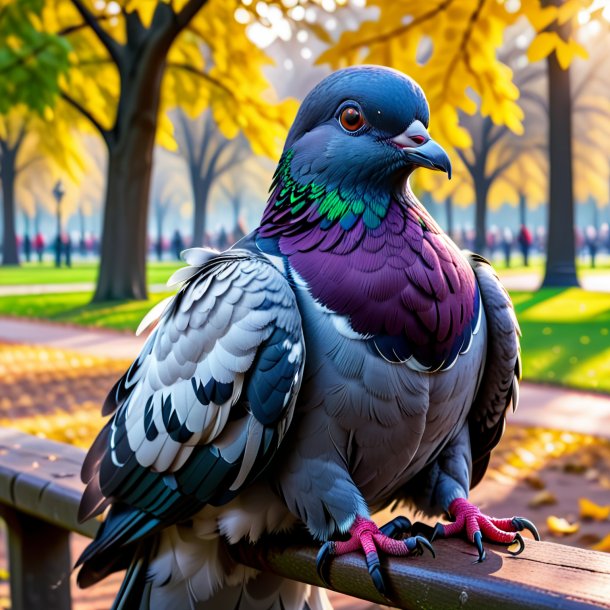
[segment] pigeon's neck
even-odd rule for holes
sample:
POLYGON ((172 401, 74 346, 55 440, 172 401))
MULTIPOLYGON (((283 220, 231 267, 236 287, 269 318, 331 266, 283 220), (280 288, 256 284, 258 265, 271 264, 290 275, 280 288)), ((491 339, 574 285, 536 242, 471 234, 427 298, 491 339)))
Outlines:
POLYGON ((347 231, 336 221, 326 229, 314 218, 302 217, 297 227, 288 222, 262 225, 258 232, 260 249, 284 256, 292 269, 305 283, 311 296, 329 310, 348 319, 353 330, 375 342, 375 350, 390 360, 406 360, 414 356, 422 371, 449 367, 460 352, 467 348, 478 319, 478 296, 472 270, 453 242, 447 238, 422 205, 415 200, 406 202, 392 198, 386 214, 376 229, 366 228, 363 216, 347 231))
POLYGON ((367 229, 373 230, 378 228, 387 215, 391 199, 391 194, 372 185, 363 186, 356 183, 350 185, 347 180, 343 180, 338 186, 333 186, 311 177, 300 179, 295 177, 292 165, 293 151, 289 150, 282 157, 276 170, 270 191, 270 196, 261 223, 261 232, 267 236, 291 233, 304 233, 316 227, 326 231, 337 224, 343 231, 349 231, 360 223, 367 229))

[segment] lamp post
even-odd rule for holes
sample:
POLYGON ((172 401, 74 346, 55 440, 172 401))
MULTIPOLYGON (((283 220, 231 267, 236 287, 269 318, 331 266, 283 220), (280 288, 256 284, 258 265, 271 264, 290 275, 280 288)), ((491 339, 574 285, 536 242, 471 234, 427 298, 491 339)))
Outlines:
POLYGON ((65 193, 62 181, 58 179, 53 189, 52 193, 56 201, 57 207, 56 215, 57 221, 57 234, 55 246, 55 266, 60 268, 61 264, 62 238, 61 240, 61 202, 65 193))

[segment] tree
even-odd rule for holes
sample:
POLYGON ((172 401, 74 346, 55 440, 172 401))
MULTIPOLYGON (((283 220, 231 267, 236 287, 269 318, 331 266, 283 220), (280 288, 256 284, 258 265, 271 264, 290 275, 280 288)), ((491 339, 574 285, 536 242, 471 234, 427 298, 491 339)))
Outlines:
POLYGON ((0 176, 2 184, 3 226, 2 251, 2 265, 19 265, 16 234, 16 220, 14 194, 14 185, 17 172, 17 156, 25 135, 25 125, 21 125, 16 129, 11 129, 9 121, 4 121, 4 132, 0 137, 0 176))
POLYGON ((201 0, 138 0, 94 3, 87 0, 59 0, 45 5, 42 17, 45 30, 69 41, 72 49, 70 71, 59 79, 62 98, 87 119, 102 136, 108 151, 108 172, 105 198, 100 268, 94 301, 146 297, 145 273, 146 231, 154 139, 169 147, 175 147, 165 110, 179 104, 193 117, 209 105, 217 123, 227 137, 234 137, 240 129, 258 150, 275 149, 293 115, 293 104, 274 104, 265 99, 269 86, 261 70, 269 60, 246 36, 245 26, 234 19, 235 3, 201 0))
POLYGON ((47 118, 43 118, 21 106, 12 109, 5 115, 0 115, 0 180, 2 184, 2 216, 3 220, 2 265, 15 265, 19 264, 16 240, 16 204, 15 191, 18 177, 33 169, 40 172, 42 166, 48 171, 63 172, 75 179, 81 172, 83 162, 71 128, 55 116, 53 112, 47 109, 47 118))
POLYGON ((185 159, 191 182, 194 206, 193 227, 193 245, 203 245, 205 232, 209 197, 216 182, 226 173, 239 164, 243 163, 251 153, 247 140, 242 135, 229 140, 218 129, 210 112, 205 112, 195 120, 191 120, 180 110, 175 116, 176 138, 179 144, 179 150, 185 159))

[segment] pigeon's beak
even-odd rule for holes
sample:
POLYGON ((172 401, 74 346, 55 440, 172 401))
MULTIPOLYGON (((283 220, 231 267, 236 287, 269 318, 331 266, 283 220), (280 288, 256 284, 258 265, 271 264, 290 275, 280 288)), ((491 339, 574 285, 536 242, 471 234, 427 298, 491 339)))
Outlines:
POLYGON ((430 169, 443 171, 447 173, 450 180, 452 171, 450 159, 444 149, 432 139, 429 140, 417 148, 408 151, 407 155, 412 162, 418 166, 425 167, 430 169))
POLYGON ((425 167, 430 169, 443 171, 447 173, 450 180, 451 176, 451 162, 445 150, 431 138, 423 124, 419 121, 414 121, 406 131, 391 139, 392 144, 403 151, 408 160, 416 166, 425 167))

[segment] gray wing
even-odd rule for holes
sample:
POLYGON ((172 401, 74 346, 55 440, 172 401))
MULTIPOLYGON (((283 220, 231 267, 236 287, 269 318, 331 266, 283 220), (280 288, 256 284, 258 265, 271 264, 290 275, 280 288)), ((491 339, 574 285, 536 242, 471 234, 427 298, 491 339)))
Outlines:
POLYGON ((168 524, 190 517, 206 503, 220 504, 229 501, 267 465, 280 444, 291 420, 302 375, 305 354, 300 315, 292 289, 283 275, 263 257, 235 249, 212 258, 201 250, 187 252, 187 260, 198 264, 179 271, 179 279, 188 281, 168 306, 137 359, 111 392, 103 410, 114 415, 95 441, 83 465, 82 478, 87 485, 79 512, 82 519, 98 514, 111 502, 112 510, 100 534, 81 559, 85 561, 99 553, 130 543, 168 524))
POLYGON ((487 354, 481 383, 469 415, 469 428, 473 462, 472 467, 471 487, 475 486, 482 478, 487 468, 491 451, 498 443, 504 431, 506 413, 512 405, 513 411, 517 408, 521 373, 520 340, 521 333, 510 297, 489 262, 478 254, 468 253, 466 255, 474 271, 480 290, 488 328, 487 354))

